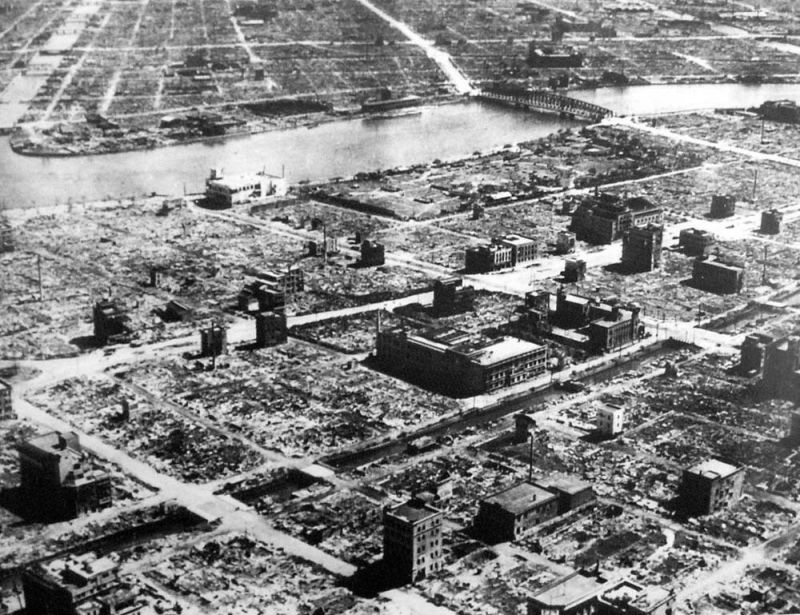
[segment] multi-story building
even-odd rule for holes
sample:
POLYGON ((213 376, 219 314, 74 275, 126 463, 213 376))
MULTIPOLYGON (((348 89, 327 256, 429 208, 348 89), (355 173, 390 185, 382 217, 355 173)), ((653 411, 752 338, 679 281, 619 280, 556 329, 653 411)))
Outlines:
POLYGON ((112 300, 101 300, 94 304, 93 314, 94 340, 101 345, 105 345, 109 342, 114 343, 125 341, 130 333, 129 325, 130 319, 126 309, 120 302, 112 300))
POLYGON ((624 200, 618 196, 604 193, 587 197, 573 213, 570 229, 575 233, 577 238, 595 244, 607 244, 619 239, 623 236, 624 232, 635 227, 645 227, 649 225, 661 225, 663 221, 663 210, 643 197, 636 197, 624 200))
POLYGON ((565 267, 562 273, 562 279, 564 283, 577 283, 583 281, 585 278, 587 266, 585 260, 579 259, 569 259, 565 261, 565 267))
POLYGON ((262 198, 269 196, 278 196, 287 194, 287 185, 285 179, 262 173, 250 175, 245 174, 226 176, 218 169, 212 169, 209 177, 206 181, 206 200, 208 204, 214 207, 228 208, 236 204, 247 202, 253 199, 262 198))
POLYGON ((470 396, 491 392, 527 381, 546 371, 547 351, 546 346, 507 337, 497 339, 475 338, 464 332, 449 328, 408 331, 400 327, 378 331, 376 347, 376 360, 383 368, 413 382, 438 389, 459 396, 470 396))
POLYGON ((728 464, 716 459, 709 459, 683 471, 679 492, 682 509, 688 514, 694 516, 700 516, 714 513, 734 506, 741 497, 745 474, 744 469, 728 464))
POLYGON ((365 267, 382 266, 385 262, 385 249, 384 245, 370 240, 364 240, 361 245, 361 257, 359 263, 360 265, 365 267))
POLYGON ((679 246, 687 255, 691 256, 702 257, 707 256, 710 250, 716 244, 716 239, 714 235, 707 231, 692 228, 681 230, 679 234, 679 246))
POLYGON ((110 476, 93 468, 80 446, 78 436, 73 433, 52 432, 17 445, 20 462, 20 483, 19 492, 22 504, 29 516, 48 520, 59 519, 72 519, 84 513, 109 507, 113 501, 110 476))
POLYGON ((626 579, 612 583, 601 592, 598 598, 597 615, 672 615, 675 602, 675 594, 663 588, 653 586, 647 587, 643 586, 626 579))
POLYGON ((514 234, 492 238, 491 245, 468 248, 465 253, 465 268, 468 273, 487 273, 514 266, 535 260, 538 248, 536 240, 514 234))
POLYGON ((800 412, 796 411, 791 414, 790 423, 789 434, 788 436, 790 441, 795 444, 800 444, 800 412))
POLYGON ((443 563, 442 526, 443 514, 440 510, 416 500, 412 500, 404 504, 391 508, 385 508, 383 514, 383 560, 386 566, 397 572, 400 580, 405 583, 412 583, 423 579, 440 569, 443 563))
POLYGON ((624 270, 631 272, 645 272, 654 270, 660 267, 663 235, 663 227, 651 224, 645 227, 635 227, 623 232, 622 255, 621 263, 624 270))
POLYGON ((12 403, 12 388, 10 384, 4 380, 0 380, 0 420, 13 417, 14 413, 12 403))
POLYGON ((780 233, 781 225, 783 218, 783 213, 778 210, 773 208, 773 209, 761 212, 760 232, 764 234, 774 235, 780 233))
POLYGON ((733 216, 735 214, 736 200, 734 196, 730 195, 713 195, 712 197, 710 209, 710 216, 713 218, 721 218, 733 216))
POLYGON ((745 374, 752 372, 761 374, 766 354, 766 349, 768 345, 774 341, 772 336, 762 333, 754 333, 747 335, 741 346, 740 353, 740 371, 745 374))
POLYGON ((117 564, 107 557, 97 558, 92 552, 81 555, 73 555, 37 564, 25 570, 22 576, 22 582, 26 605, 26 612, 41 615, 98 615, 131 614, 139 611, 141 606, 135 593, 119 581, 117 564))
POLYGON ((304 271, 299 268, 292 267, 283 272, 267 271, 257 273, 254 280, 248 283, 237 296, 238 309, 246 312, 265 311, 280 309, 285 306, 287 295, 299 293, 304 291, 304 271))
POLYGON ((560 231, 557 235, 555 250, 556 254, 567 254, 573 252, 575 249, 576 241, 576 237, 574 233, 567 231, 560 231))
POLYGON ((642 336, 643 332, 641 328, 639 317, 640 308, 635 305, 622 306, 612 305, 610 312, 590 323, 588 329, 589 340, 591 349, 601 352, 610 352, 633 343, 642 336))
POLYGON ((610 404, 604 404, 596 410, 596 424, 597 432, 605 436, 615 436, 622 432, 624 427, 625 413, 624 408, 610 404))
POLYGON ((591 484, 570 476, 566 477, 549 478, 536 484, 556 494, 558 501, 558 507, 557 514, 560 515, 583 506, 595 500, 595 495, 591 484))
POLYGON ((765 101, 758 110, 764 119, 774 121, 792 123, 800 123, 800 108, 794 101, 788 100, 765 101))
POLYGON ((780 339, 767 344, 764 357, 762 388, 765 395, 771 398, 779 398, 788 399, 800 404, 800 337, 794 335, 780 339))
POLYGON ((692 284, 699 289, 720 294, 735 294, 741 292, 744 284, 745 268, 720 262, 713 257, 696 258, 693 265, 692 284))
POLYGON ((261 348, 278 345, 286 342, 288 338, 288 333, 286 315, 281 309, 277 311, 257 313, 255 317, 256 333, 256 347, 261 348))
POLYGON ((432 312, 435 317, 447 316, 472 310, 474 306, 475 292, 473 287, 464 287, 461 279, 456 277, 453 277, 441 280, 436 280, 434 284, 432 312))
POLYGON ((558 497, 554 492, 530 482, 525 481, 502 490, 480 501, 478 512, 474 520, 474 529, 482 536, 490 541, 497 542, 512 541, 523 537, 539 524, 557 516, 559 507, 558 497))
POLYGON ((206 357, 215 357, 221 355, 227 354, 227 330, 224 326, 212 324, 210 327, 201 330, 201 356, 206 357))

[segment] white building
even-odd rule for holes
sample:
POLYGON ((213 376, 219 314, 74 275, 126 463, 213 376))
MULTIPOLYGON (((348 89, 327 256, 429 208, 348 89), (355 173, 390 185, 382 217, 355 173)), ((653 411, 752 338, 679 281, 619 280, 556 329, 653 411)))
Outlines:
POLYGON ((623 408, 609 404, 604 405, 597 409, 596 420, 596 427, 598 432, 604 435, 615 436, 623 431, 625 414, 623 408))
POLYGON ((285 179, 264 173, 249 175, 238 175, 224 176, 221 169, 212 169, 209 177, 206 181, 206 198, 209 203, 221 207, 230 207, 235 204, 246 202, 255 199, 271 196, 281 196, 286 194, 288 190, 285 179))

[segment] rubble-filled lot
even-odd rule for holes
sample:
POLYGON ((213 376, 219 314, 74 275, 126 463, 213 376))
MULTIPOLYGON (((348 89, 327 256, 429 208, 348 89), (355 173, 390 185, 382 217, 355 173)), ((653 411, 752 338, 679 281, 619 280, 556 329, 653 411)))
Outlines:
POLYGON ((260 454, 243 444, 175 412, 161 404, 156 404, 131 391, 105 379, 76 378, 67 380, 27 396, 32 403, 74 424, 81 429, 116 444, 133 456, 146 462, 157 470, 189 482, 203 483, 235 474, 254 467, 263 461, 260 454), (123 408, 123 400, 129 405, 127 413, 123 408))
POLYGON ((261 351, 239 352, 221 358, 215 371, 200 369, 182 359, 144 362, 118 373, 125 380, 161 398, 177 403, 200 416, 217 421, 227 429, 240 433, 263 447, 276 450, 287 456, 303 457, 318 455, 373 438, 386 436, 395 429, 407 429, 457 410, 457 403, 360 366, 351 359, 320 350, 305 343, 290 340, 287 344, 261 351))
POLYGON ((219 614, 250 613, 273 613, 277 610, 284 612, 311 613, 320 608, 332 613, 343 613, 356 603, 356 597, 337 585, 336 578, 320 568, 285 553, 281 548, 269 546, 242 533, 217 536, 179 551, 148 569, 144 575, 155 584, 199 609, 210 609, 219 614))
POLYGON ((705 591, 696 593, 698 597, 692 601, 691 606, 694 612, 700 615, 720 615, 733 612, 746 613, 757 613, 767 615, 796 612, 800 607, 800 592, 797 588, 800 581, 800 576, 782 567, 769 563, 754 563, 732 578, 726 579, 725 584, 718 584, 705 591))

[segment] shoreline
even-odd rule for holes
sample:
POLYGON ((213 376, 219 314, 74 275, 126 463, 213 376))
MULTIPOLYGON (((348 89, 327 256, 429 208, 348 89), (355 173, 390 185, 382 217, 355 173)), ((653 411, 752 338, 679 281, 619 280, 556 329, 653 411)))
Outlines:
MULTIPOLYGON (((58 149, 30 149, 17 145, 14 140, 14 133, 18 128, 10 133, 9 146, 14 154, 34 158, 70 158, 109 155, 151 150, 201 143, 222 143, 228 140, 248 137, 266 133, 305 128, 311 129, 319 125, 340 121, 362 120, 371 118, 382 119, 393 119, 381 117, 388 112, 359 112, 336 114, 329 112, 286 116, 287 121, 271 126, 254 127, 246 130, 234 131, 221 135, 191 137, 183 140, 173 140, 160 143, 144 145, 133 144, 112 150, 101 150, 96 147, 79 152, 62 151, 58 149)), ((420 99, 420 104, 413 107, 419 109, 450 104, 462 104, 470 98, 459 95, 444 95, 420 99)))

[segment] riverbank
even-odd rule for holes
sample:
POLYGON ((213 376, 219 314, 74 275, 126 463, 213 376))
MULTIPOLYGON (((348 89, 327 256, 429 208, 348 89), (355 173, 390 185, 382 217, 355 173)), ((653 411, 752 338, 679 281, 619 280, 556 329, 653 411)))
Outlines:
MULTIPOLYGON (((385 111, 369 113, 354 109, 339 111, 334 110, 283 116, 254 117, 252 112, 239 121, 245 125, 225 130, 224 134, 195 134, 199 129, 177 131, 170 127, 163 128, 165 116, 161 118, 162 125, 147 127, 123 127, 105 118, 106 126, 93 124, 86 120, 54 123, 41 127, 34 125, 25 125, 12 130, 9 142, 12 151, 18 155, 47 158, 58 158, 114 154, 201 143, 222 143, 230 139, 242 138, 270 132, 316 127, 322 124, 344 120, 367 119, 378 119, 383 120, 407 116, 409 112, 395 114, 385 111)), ((447 95, 421 98, 419 107, 459 103, 465 99, 461 96, 447 95)))

